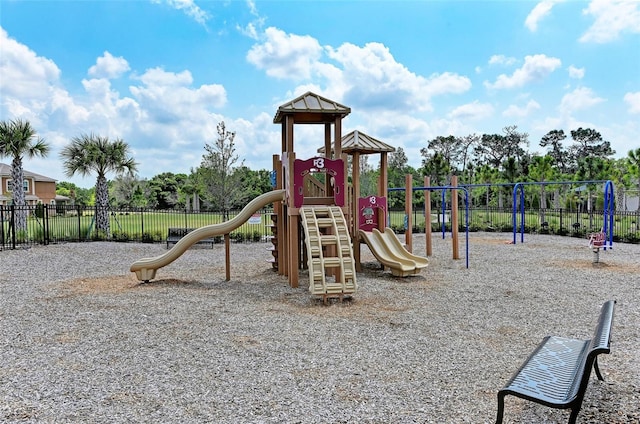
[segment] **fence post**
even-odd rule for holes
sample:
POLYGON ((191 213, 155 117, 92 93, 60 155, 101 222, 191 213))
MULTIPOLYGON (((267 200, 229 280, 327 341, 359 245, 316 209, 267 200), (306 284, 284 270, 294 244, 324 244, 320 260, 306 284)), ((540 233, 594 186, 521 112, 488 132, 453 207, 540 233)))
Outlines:
POLYGON ((144 241, 144 209, 142 208, 140 208, 141 230, 141 241, 144 241))
POLYGON ((43 210, 43 225, 43 237, 43 241, 44 245, 48 245, 49 243, 49 213, 48 213, 50 205, 46 205, 43 210))
POLYGON ((12 249, 16 249, 16 237, 15 216, 15 206, 13 203, 10 207, 11 216, 9 225, 11 232, 12 240, 11 238, 12 245, 12 249))
POLYGON ((78 242, 81 242, 81 209, 80 205, 76 205, 76 214, 78 221, 78 232, 77 230, 78 238, 78 242))
POLYGON ((4 222, 5 221, 4 214, 5 210, 3 206, 0 206, 0 250, 3 250, 5 241, 4 222))

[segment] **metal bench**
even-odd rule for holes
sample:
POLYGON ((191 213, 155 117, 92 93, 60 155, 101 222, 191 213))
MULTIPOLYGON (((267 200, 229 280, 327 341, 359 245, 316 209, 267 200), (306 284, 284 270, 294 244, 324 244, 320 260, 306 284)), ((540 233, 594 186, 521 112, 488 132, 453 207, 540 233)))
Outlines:
POLYGON ((598 365, 597 356, 602 353, 608 354, 610 350, 611 329, 613 320, 615 300, 611 300, 604 303, 601 309, 600 315, 592 340, 579 340, 553 336, 547 336, 543 340, 509 381, 505 387, 498 392, 498 408, 496 424, 502 423, 504 410, 504 399, 506 395, 511 395, 535 402, 555 409, 571 409, 569 424, 575 423, 588 385, 592 366, 599 380, 603 380, 598 365))
MULTIPOLYGON (((193 228, 168 228, 168 234, 166 239, 167 249, 168 249, 170 244, 175 244, 187 234, 195 229, 193 228)), ((211 248, 216 241, 212 238, 207 238, 198 241, 197 244, 207 243, 211 243, 211 248)))

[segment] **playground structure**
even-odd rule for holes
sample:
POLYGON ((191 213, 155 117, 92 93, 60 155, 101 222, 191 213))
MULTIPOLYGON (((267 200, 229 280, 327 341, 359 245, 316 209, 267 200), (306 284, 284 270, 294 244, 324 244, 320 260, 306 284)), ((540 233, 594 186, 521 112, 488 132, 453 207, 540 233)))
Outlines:
POLYGON ((229 233, 247 220, 252 214, 268 204, 273 204, 272 220, 273 268, 281 275, 286 276, 291 287, 299 287, 299 269, 308 268, 310 293, 324 299, 351 296, 357 290, 356 271, 361 271, 360 256, 360 242, 367 242, 376 256, 394 275, 405 276, 416 274, 427 265, 427 259, 413 255, 401 244, 390 230, 386 230, 387 153, 396 149, 360 132, 354 131, 342 138, 342 119, 351 112, 350 108, 310 92, 279 106, 273 122, 282 126, 282 154, 273 156, 274 190, 253 200, 233 219, 224 223, 206 226, 193 231, 177 242, 171 250, 157 257, 138 260, 130 267, 140 281, 148 281, 154 278, 158 269, 176 260, 192 245, 203 239, 217 235, 224 235, 226 252, 226 278, 230 279, 229 233), (305 159, 298 159, 294 150, 294 124, 318 124, 324 126, 324 146, 317 150, 323 155, 305 159), (360 154, 380 153, 380 176, 378 184, 378 195, 360 199, 359 165, 360 154), (352 186, 348 185, 347 154, 352 155, 352 186))
MULTIPOLYGON (((303 95, 279 107, 273 122, 282 125, 282 153, 273 157, 274 170, 276 171, 275 188, 286 190, 285 202, 274 206, 274 267, 279 274, 286 276, 291 287, 298 287, 299 270, 308 267, 310 293, 324 298, 350 295, 356 291, 356 272, 361 270, 360 258, 361 228, 384 230, 387 215, 376 208, 361 207, 359 170, 361 154, 380 153, 380 177, 378 183, 378 195, 373 197, 386 207, 387 183, 387 152, 393 152, 395 148, 358 131, 353 131, 342 137, 342 119, 350 113, 350 108, 310 92, 303 95), (294 150, 294 124, 324 124, 324 145, 317 150, 322 156, 301 160, 296 158, 294 150), (347 154, 352 156, 351 188, 347 178, 347 154), (324 175, 324 185, 313 176, 317 174, 324 175)), ((392 241, 385 236, 376 246, 393 252, 392 241)), ((396 262, 388 262, 390 268, 401 266, 396 262)))

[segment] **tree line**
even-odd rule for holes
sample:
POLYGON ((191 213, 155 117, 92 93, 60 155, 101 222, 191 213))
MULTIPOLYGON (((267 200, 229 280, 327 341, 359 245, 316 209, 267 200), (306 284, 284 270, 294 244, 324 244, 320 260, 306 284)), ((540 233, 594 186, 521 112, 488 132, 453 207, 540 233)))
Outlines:
MULTIPOLYGON (((136 175, 137 165, 126 142, 94 134, 82 134, 71 139, 69 144, 62 149, 60 155, 67 177, 96 175, 96 183, 93 189, 83 189, 70 182, 57 183, 57 193, 72 198, 76 204, 97 207, 96 228, 109 234, 108 208, 200 209, 226 211, 243 207, 249 200, 272 189, 271 170, 251 170, 241 161, 235 150, 235 132, 227 129, 224 122, 219 122, 214 141, 205 143, 200 166, 191 169, 189 174, 164 172, 148 179, 141 179, 136 175), (111 174, 115 177, 111 181, 106 178, 111 174)), ((472 134, 465 136, 439 136, 426 142, 420 151, 422 158, 420 168, 409 167, 407 155, 401 146, 388 156, 389 187, 404 187, 405 174, 412 174, 416 185, 421 185, 422 177, 430 176, 432 186, 448 185, 451 175, 459 176, 459 184, 490 185, 530 181, 542 182, 563 181, 612 180, 619 191, 635 187, 640 193, 640 148, 629 151, 626 157, 614 160, 610 141, 603 140, 601 133, 589 128, 579 128, 566 135, 563 130, 551 130, 538 143, 545 150, 542 154, 529 152, 529 134, 518 131, 517 126, 503 127, 501 134, 472 134)), ((48 143, 39 137, 29 122, 18 119, 0 122, 0 157, 12 158, 12 181, 20 185, 23 178, 23 162, 25 158, 46 157, 50 149, 48 143)), ((374 194, 380 170, 370 166, 365 155, 361 163, 361 195, 374 194)), ((492 188, 485 187, 482 198, 487 205, 493 202, 500 208, 508 197, 508 190, 492 188)), ((391 192, 388 205, 393 208, 404 205, 404 194, 391 192)), ((25 205, 24 194, 21 190, 14 190, 12 202, 17 205, 25 205)), ((540 189, 539 207, 546 208, 547 195, 543 184, 540 189)), ((562 196, 559 187, 555 187, 551 200, 557 208, 562 196)), ((26 215, 17 218, 17 228, 26 228, 26 215)))

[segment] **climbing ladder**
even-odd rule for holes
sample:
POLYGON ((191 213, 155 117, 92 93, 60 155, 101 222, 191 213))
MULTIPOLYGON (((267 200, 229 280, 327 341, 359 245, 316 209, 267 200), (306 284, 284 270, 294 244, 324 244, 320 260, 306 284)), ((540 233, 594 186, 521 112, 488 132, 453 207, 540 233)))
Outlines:
POLYGON ((340 207, 334 206, 305 206, 300 209, 305 236, 305 241, 308 259, 309 277, 309 289, 312 294, 322 296, 325 303, 329 297, 337 297, 341 299, 346 295, 350 295, 356 291, 355 265, 350 238, 345 218, 340 207), (334 276, 327 276, 326 268, 334 269, 334 276))

